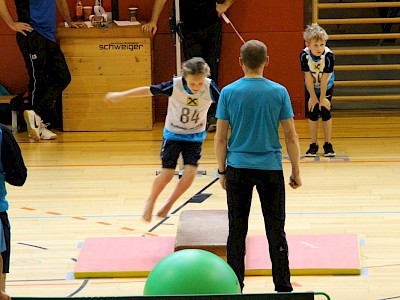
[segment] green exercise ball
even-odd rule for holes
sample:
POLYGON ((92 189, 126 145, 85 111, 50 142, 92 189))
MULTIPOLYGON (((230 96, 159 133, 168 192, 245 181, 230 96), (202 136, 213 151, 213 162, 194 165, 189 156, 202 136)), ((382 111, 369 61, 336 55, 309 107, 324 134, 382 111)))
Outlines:
POLYGON ((144 295, 176 295, 199 294, 237 294, 242 292, 236 275, 230 266, 220 257, 210 252, 197 249, 187 249, 175 252, 158 262, 148 276, 144 289, 144 295))

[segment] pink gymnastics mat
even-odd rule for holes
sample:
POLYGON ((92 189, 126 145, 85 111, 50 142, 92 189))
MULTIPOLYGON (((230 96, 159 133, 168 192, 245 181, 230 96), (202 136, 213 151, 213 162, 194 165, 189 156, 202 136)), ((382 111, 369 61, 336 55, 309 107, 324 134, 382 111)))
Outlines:
MULTIPOLYGON (((124 277, 146 277, 158 262, 174 251, 176 236, 157 236, 151 237, 143 236, 141 237, 109 237, 87 238, 84 242, 74 272, 75 278, 101 278, 124 277)), ((288 235, 290 269, 292 275, 347 274, 361 274, 359 239, 356 234, 331 234, 327 235, 288 235)), ((271 269, 267 241, 264 235, 249 236, 247 240, 246 255, 246 275, 271 275, 271 269)))

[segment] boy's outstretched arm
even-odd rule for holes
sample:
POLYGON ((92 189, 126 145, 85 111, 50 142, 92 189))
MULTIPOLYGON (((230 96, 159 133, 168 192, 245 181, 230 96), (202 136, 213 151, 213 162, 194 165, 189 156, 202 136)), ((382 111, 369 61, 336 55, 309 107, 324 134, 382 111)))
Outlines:
POLYGON ((110 92, 105 95, 104 102, 109 103, 116 103, 126 98, 133 97, 140 97, 153 96, 153 95, 150 90, 150 86, 143 86, 145 87, 140 87, 120 92, 110 92))

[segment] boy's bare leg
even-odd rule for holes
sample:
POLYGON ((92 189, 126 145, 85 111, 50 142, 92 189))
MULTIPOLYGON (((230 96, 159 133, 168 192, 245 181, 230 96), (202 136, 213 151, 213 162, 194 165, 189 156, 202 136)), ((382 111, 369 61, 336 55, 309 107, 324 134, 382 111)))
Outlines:
POLYGON ((323 121, 322 123, 324 135, 324 141, 327 142, 331 142, 332 123, 332 118, 327 121, 323 121))
POLYGON ((0 287, 1 291, 5 291, 6 287, 5 286, 6 274, 2 272, 0 274, 0 287))
POLYGON ((197 167, 192 165, 185 165, 184 167, 183 174, 178 183, 172 194, 160 210, 158 211, 157 216, 163 218, 165 218, 168 214, 173 205, 179 198, 191 185, 192 184, 197 173, 197 167))
POLYGON ((174 169, 167 169, 163 168, 161 172, 155 179, 153 183, 151 192, 148 198, 147 198, 142 218, 145 222, 150 222, 152 218, 152 214, 155 202, 156 202, 157 198, 169 182, 170 182, 174 175, 175 171, 174 169))
POLYGON ((315 143, 318 144, 318 121, 315 121, 309 120, 309 127, 311 138, 311 143, 315 143))
POLYGON ((3 300, 8 300, 12 298, 6 293, 5 292, 6 285, 5 283, 6 279, 6 275, 7 274, 3 273, 3 261, 1 255, 0 256, 0 299, 3 300))

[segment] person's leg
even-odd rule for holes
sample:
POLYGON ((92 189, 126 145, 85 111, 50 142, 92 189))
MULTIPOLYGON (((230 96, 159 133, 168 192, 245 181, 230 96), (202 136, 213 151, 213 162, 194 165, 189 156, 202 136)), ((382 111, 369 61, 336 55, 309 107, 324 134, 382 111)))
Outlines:
POLYGON ((185 165, 183 170, 183 174, 181 178, 179 179, 178 183, 173 192, 166 202, 159 211, 158 210, 157 216, 163 218, 167 217, 168 213, 174 204, 184 192, 186 192, 193 182, 197 173, 197 166, 187 165, 185 165))
POLYGON ((202 142, 194 142, 182 141, 176 143, 181 151, 184 164, 183 175, 180 179, 176 187, 171 195, 161 209, 158 211, 157 216, 165 218, 168 214, 173 205, 179 198, 191 185, 197 173, 198 162, 201 157, 202 142))
MULTIPOLYGON (((335 153, 333 149, 333 146, 331 142, 332 122, 331 111, 332 107, 332 105, 330 110, 329 110, 324 107, 321 108, 321 112, 320 113, 322 121, 322 125, 324 136, 324 146, 323 144, 324 152, 324 156, 327 157, 334 157, 335 153)), ((326 98, 331 102, 333 91, 333 87, 329 88, 326 93, 326 98)))
POLYGON ((143 221, 150 222, 152 218, 152 212, 156 201, 159 195, 165 187, 172 179, 175 173, 175 170, 177 163, 181 150, 181 143, 177 141, 172 141, 164 139, 162 145, 160 155, 162 162, 162 169, 161 173, 157 176, 153 183, 151 193, 147 199, 143 215, 143 221))
MULTIPOLYGON (((0 292, 6 291, 5 290, 5 274, 3 271, 3 262, 2 255, 0 255, 0 292)), ((3 228, 2 223, 1 221, 0 224, 0 250, 1 252, 5 251, 6 247, 6 245, 3 228)), ((1 300, 1 296, 0 298, 1 300)))
POLYGON ((171 169, 163 168, 161 172, 155 179, 153 182, 152 188, 150 194, 147 199, 142 217, 144 221, 149 222, 150 222, 152 218, 152 214, 154 207, 156 201, 159 195, 170 181, 171 181, 175 173, 175 169, 171 169))
POLYGON ((194 57, 203 57, 204 59, 204 54, 202 51, 202 49, 198 32, 196 32, 184 31, 184 40, 183 38, 182 43, 183 55, 185 60, 188 60, 194 57))
POLYGON ((285 223, 285 190, 283 172, 281 171, 257 171, 259 179, 256 186, 260 198, 266 233, 268 241, 270 257, 272 265, 272 271, 273 281, 275 285, 275 290, 279 292, 289 292, 293 290, 290 280, 290 273, 288 255, 288 246, 284 229, 285 223))
POLYGON ((318 121, 314 121, 310 119, 309 122, 309 127, 311 142, 312 143, 318 144, 318 121))
POLYGON ((252 198, 253 184, 251 181, 251 171, 247 171, 244 169, 236 169, 229 166, 227 168, 226 181, 227 201, 228 209, 229 231, 227 243, 227 261, 228 263, 234 271, 239 281, 242 291, 244 286, 245 266, 245 262, 244 260, 246 248, 246 238, 248 230, 248 221, 252 198))
POLYGON ((22 34, 17 34, 17 41, 24 58, 30 79, 29 88, 29 97, 33 109, 43 120, 48 108, 48 103, 46 103, 44 95, 49 88, 48 85, 48 68, 47 64, 48 56, 48 46, 47 39, 43 37, 35 31, 31 31, 25 38, 22 34))
POLYGON ((310 95, 307 89, 305 90, 306 116, 309 120, 309 129, 310 133, 311 143, 308 150, 306 152, 305 156, 308 157, 315 157, 317 154, 319 148, 318 145, 318 126, 319 108, 316 104, 313 110, 314 111, 309 111, 308 107, 308 103, 310 99, 310 95))
POLYGON ((26 122, 29 135, 32 138, 36 141, 40 141, 40 129, 43 121, 38 113, 40 113, 42 93, 43 89, 39 81, 43 76, 45 66, 45 53, 46 55, 44 39, 35 31, 32 32, 27 32, 25 36, 20 33, 17 33, 17 43, 24 59, 26 68, 28 72, 29 78, 28 93, 29 103, 27 108, 24 112, 24 118, 26 122), (41 56, 37 54, 41 52, 41 56))
POLYGON ((322 124, 324 135, 324 143, 329 142, 330 144, 331 140, 332 122, 332 118, 327 121, 323 121, 322 124))
POLYGON ((49 41, 49 57, 48 61, 49 83, 50 88, 48 90, 48 94, 44 96, 54 100, 55 105, 51 113, 49 121, 53 128, 58 128, 62 129, 62 93, 64 89, 68 86, 71 81, 71 77, 66 60, 60 48, 56 43, 49 41))
MULTIPOLYGON (((211 77, 215 82, 218 86, 219 66, 220 58, 222 42, 222 26, 221 21, 210 26, 203 31, 201 36, 202 36, 201 44, 202 48, 202 52, 204 53, 204 57, 203 57, 208 64, 210 68, 211 73, 211 77)), ((207 114, 207 121, 208 125, 207 130, 208 132, 212 132, 216 130, 216 123, 217 121, 215 117, 217 105, 214 102, 210 107, 207 114)))
POLYGON ((221 21, 212 25, 205 29, 201 34, 201 42, 202 52, 205 56, 203 57, 210 67, 211 73, 211 77, 216 83, 218 85, 219 66, 221 50, 222 42, 222 26, 221 21))
POLYGON ((6 286, 5 282, 6 278, 6 274, 9 273, 10 258, 11 250, 11 233, 10 224, 8 216, 8 214, 6 211, 0 213, 0 219, 2 224, 3 238, 4 238, 3 243, 5 243, 5 246, 6 250, 2 252, 1 251, 2 264, 1 281, 0 279, 3 289, 1 290, 5 291, 6 290, 6 286))

